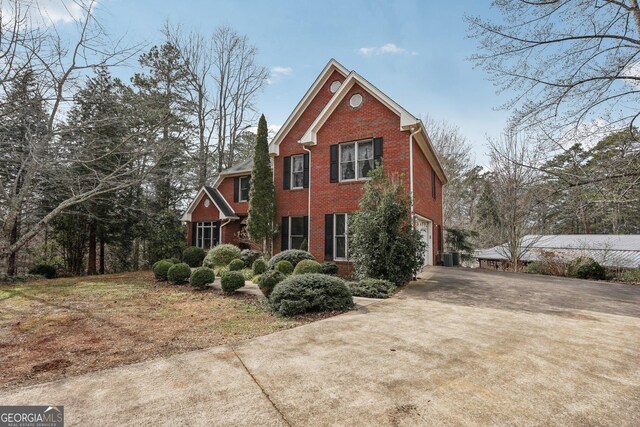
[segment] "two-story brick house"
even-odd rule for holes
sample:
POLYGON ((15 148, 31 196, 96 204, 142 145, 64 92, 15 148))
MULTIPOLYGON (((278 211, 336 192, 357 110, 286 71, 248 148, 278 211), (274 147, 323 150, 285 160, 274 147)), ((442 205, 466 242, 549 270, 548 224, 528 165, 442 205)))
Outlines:
MULTIPOLYGON (((280 236, 275 243, 274 252, 297 247, 307 239, 308 249, 318 260, 332 260, 340 264, 342 273, 348 271, 348 237, 349 213, 356 212, 368 171, 382 161, 387 174, 398 175, 412 198, 413 223, 421 230, 428 245, 425 264, 435 264, 442 247, 442 185, 446 183, 446 177, 422 122, 354 71, 349 71, 332 59, 322 71, 271 142, 269 148, 273 166, 276 195, 277 220, 281 227, 280 236)), ((188 244, 209 248, 220 242, 237 244, 239 231, 243 228, 248 208, 249 180, 252 166, 249 160, 222 172, 212 185, 201 189, 183 217, 188 225, 188 244)))

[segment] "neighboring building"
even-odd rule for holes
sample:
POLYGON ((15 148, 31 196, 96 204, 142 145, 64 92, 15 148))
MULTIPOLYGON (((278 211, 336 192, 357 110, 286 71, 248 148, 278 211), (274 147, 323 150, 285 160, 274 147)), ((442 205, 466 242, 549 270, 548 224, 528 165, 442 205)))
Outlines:
MULTIPOLYGON (((611 268, 630 269, 640 267, 640 235, 597 235, 578 234, 574 235, 528 235, 522 238, 522 246, 521 264, 525 265, 538 260, 543 256, 555 256, 564 261, 568 262, 579 257, 587 257, 592 258, 605 267, 611 268)), ((475 251, 475 255, 481 268, 504 269, 508 264, 510 253, 506 244, 487 249, 475 251)))
MULTIPOLYGON (((442 249, 442 185, 446 183, 446 177, 422 122, 354 71, 350 72, 332 59, 319 75, 270 144, 276 194, 277 220, 281 227, 281 233, 274 245, 274 252, 298 247, 306 239, 309 251, 319 260, 332 260, 339 264, 342 272, 348 271, 348 214, 356 211, 368 171, 382 160, 387 174, 399 176, 407 190, 413 193, 413 211, 415 224, 422 232, 427 243, 426 265, 435 264, 442 249)), ((251 162, 247 161, 222 172, 211 186, 201 189, 183 217, 188 224, 188 243, 206 248, 221 242, 238 244, 237 236, 244 226, 247 212, 251 162)))

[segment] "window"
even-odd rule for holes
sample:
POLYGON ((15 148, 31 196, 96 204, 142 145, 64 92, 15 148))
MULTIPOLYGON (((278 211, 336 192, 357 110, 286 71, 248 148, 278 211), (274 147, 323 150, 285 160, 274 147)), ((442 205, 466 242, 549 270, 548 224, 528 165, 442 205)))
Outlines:
POLYGON ((250 176, 239 177, 239 185, 240 189, 239 194, 239 202, 245 202, 249 200, 250 180, 250 176))
POLYGON ((436 174, 435 170, 432 170, 432 196, 435 200, 437 196, 436 178, 436 174))
POLYGON ((301 247, 302 243, 305 238, 305 230, 304 217, 289 217, 289 249, 298 249, 301 247))
POLYGON ((334 260, 348 260, 348 214, 334 214, 334 260))
POLYGON ((374 153, 372 140, 340 144, 340 180, 345 181, 363 179, 367 178, 369 171, 374 168, 374 153))
POLYGON ((201 248, 206 249, 210 248, 216 245, 218 240, 217 231, 217 222, 198 222, 196 228, 196 246, 201 248))
POLYGON ((304 184, 304 155, 296 155, 291 157, 291 189, 303 188, 304 184))

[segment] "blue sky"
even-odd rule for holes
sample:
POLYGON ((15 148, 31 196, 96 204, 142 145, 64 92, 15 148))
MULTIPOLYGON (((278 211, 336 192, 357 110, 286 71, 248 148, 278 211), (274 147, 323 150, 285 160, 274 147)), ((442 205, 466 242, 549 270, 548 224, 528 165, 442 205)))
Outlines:
MULTIPOLYGON (((466 0, 450 1, 420 0, 394 1, 304 1, 300 0, 244 1, 216 0, 211 1, 121 0, 101 0, 98 14, 113 37, 126 34, 130 41, 145 42, 151 45, 160 42, 160 27, 167 21, 206 33, 223 24, 231 25, 239 32, 247 35, 259 50, 259 62, 274 72, 272 82, 259 97, 258 108, 265 114, 270 125, 281 125, 328 60, 333 57, 349 69, 354 69, 415 115, 428 115, 457 124, 472 144, 479 163, 486 164, 485 149, 486 136, 497 136, 504 127, 508 112, 495 110, 509 95, 497 96, 484 71, 474 68, 466 58, 475 51, 475 41, 467 38, 463 14, 486 16, 490 14, 489 1, 466 0)), ((117 74, 131 74, 131 70, 120 70, 117 74)))

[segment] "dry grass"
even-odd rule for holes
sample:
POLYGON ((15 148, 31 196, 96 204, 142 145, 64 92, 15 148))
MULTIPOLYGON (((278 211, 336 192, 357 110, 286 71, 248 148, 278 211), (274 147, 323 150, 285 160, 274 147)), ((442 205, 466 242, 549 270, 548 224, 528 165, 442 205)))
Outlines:
POLYGON ((259 298, 246 295, 224 296, 218 291, 195 291, 188 287, 155 282, 150 272, 139 272, 78 278, 68 278, 0 286, 0 388, 9 388, 19 385, 39 383, 63 377, 168 355, 242 340, 307 323, 322 316, 313 316, 288 320, 273 316, 259 298))

